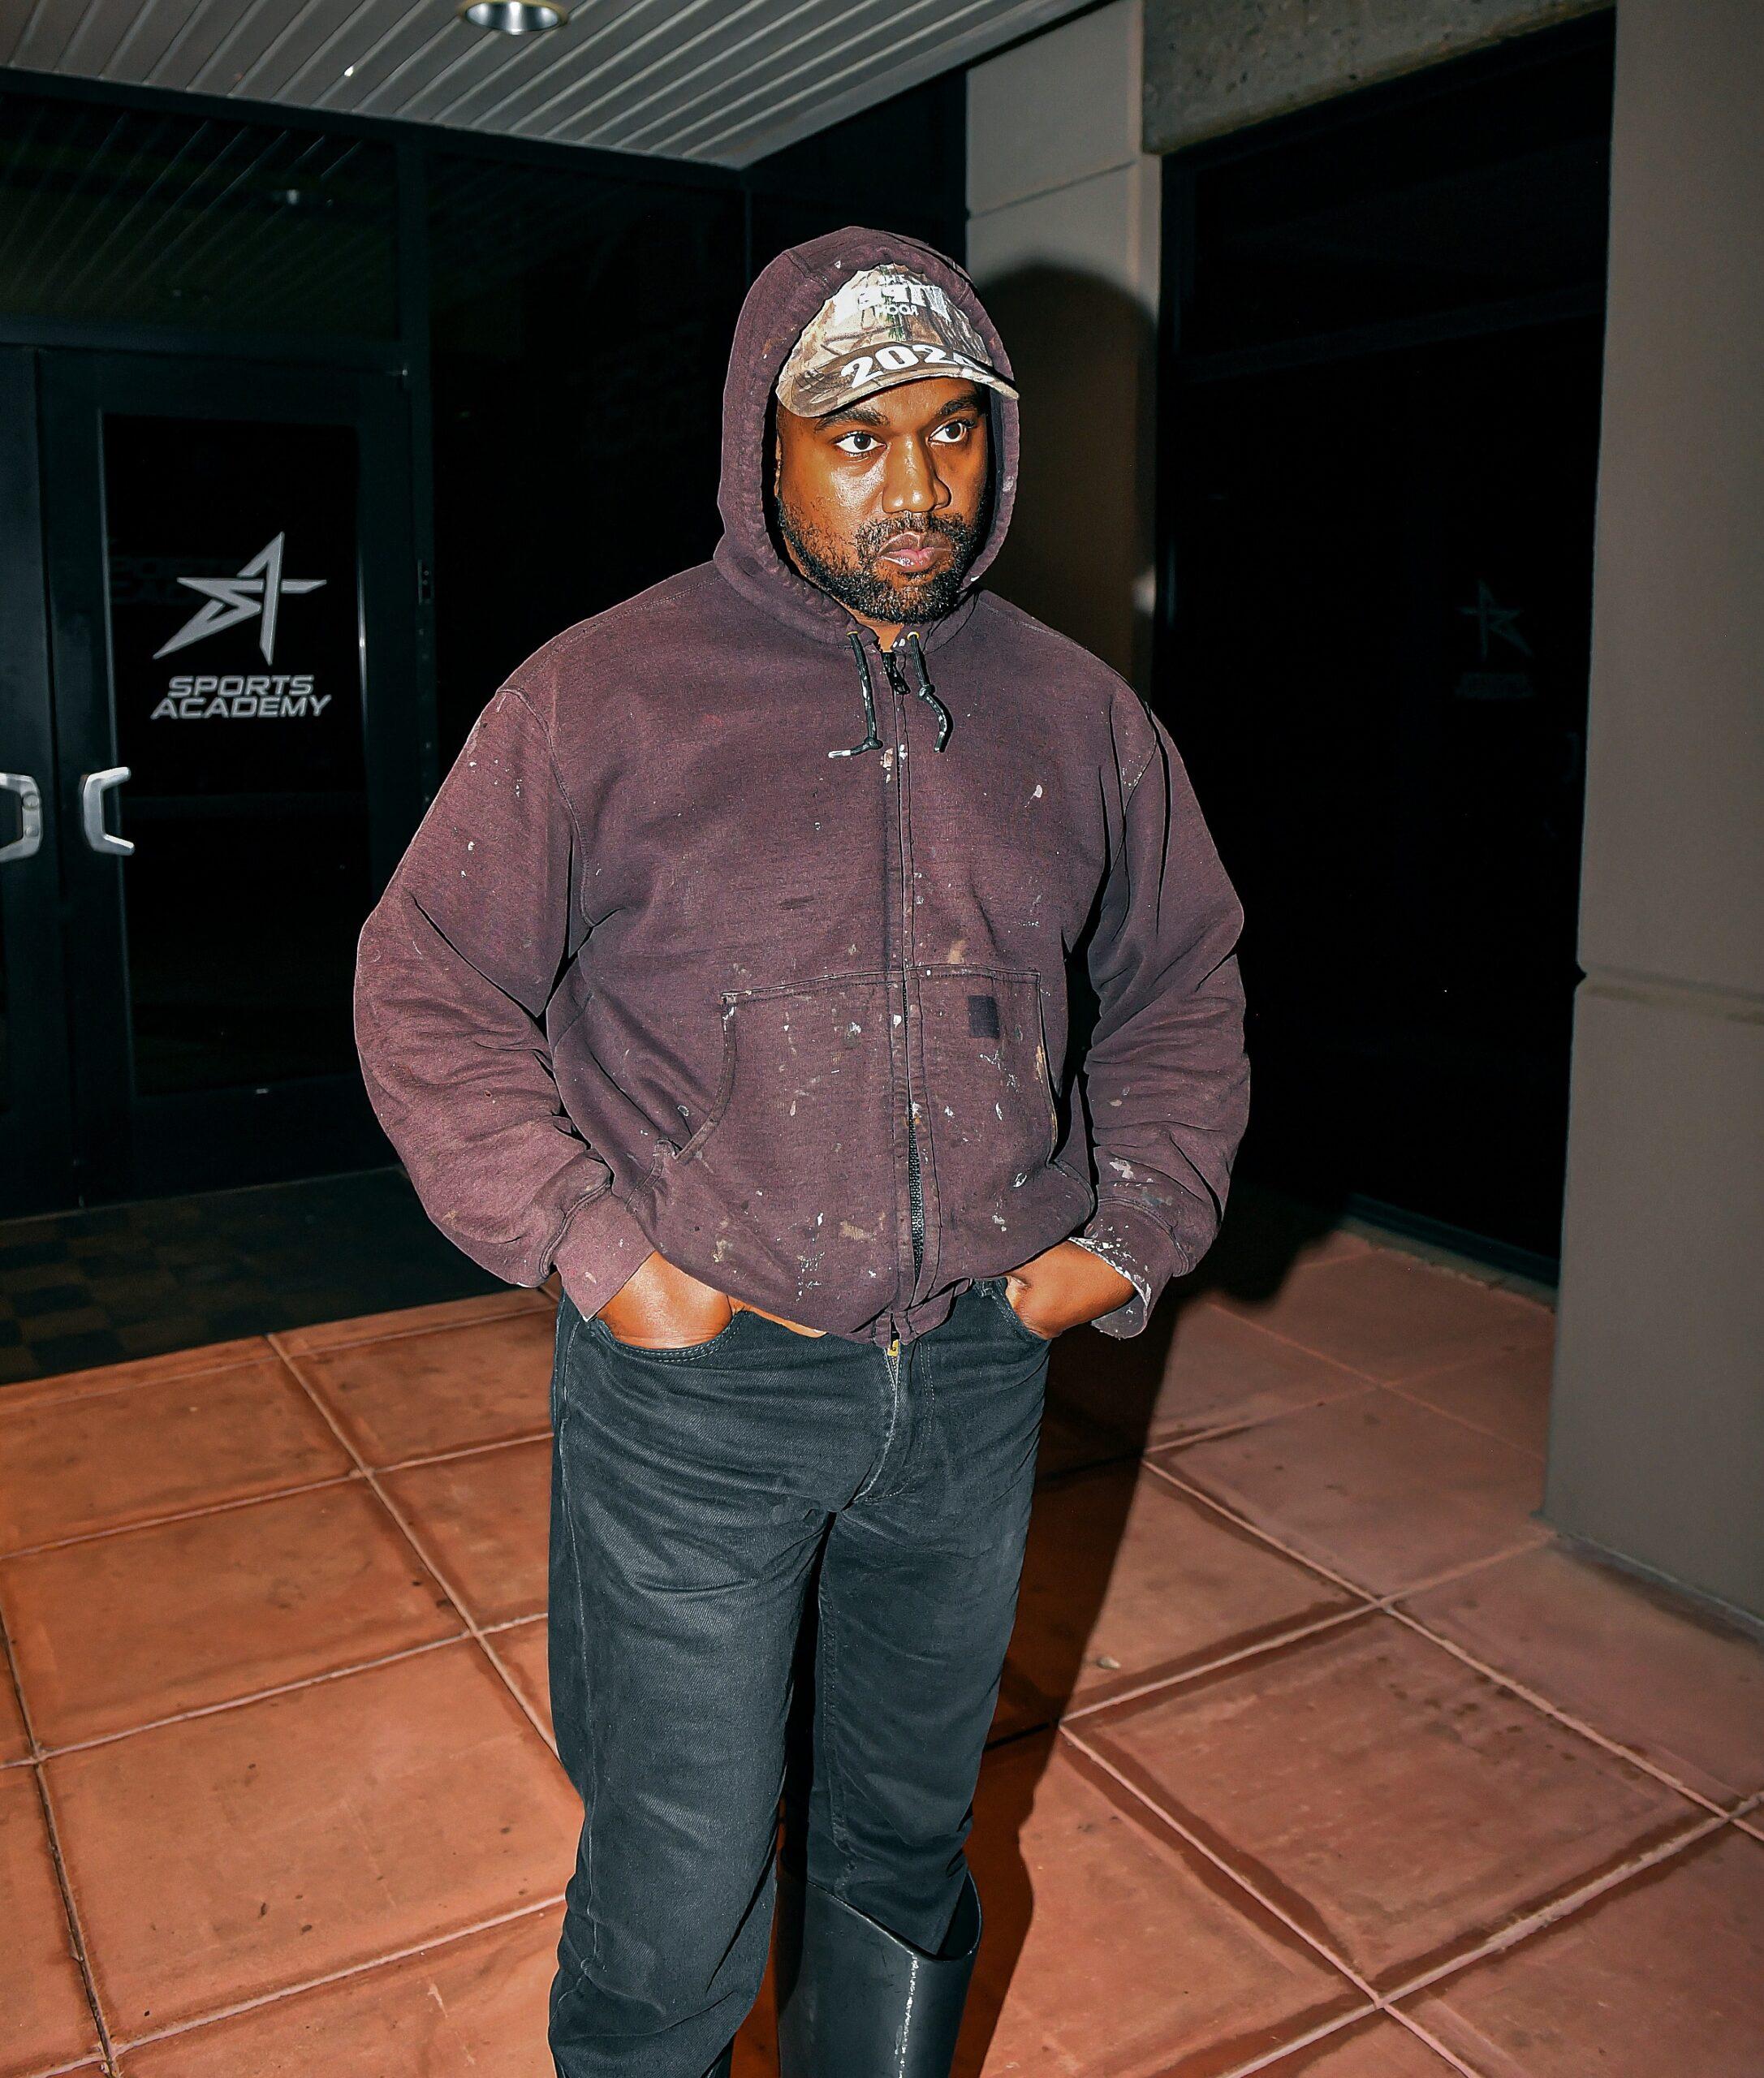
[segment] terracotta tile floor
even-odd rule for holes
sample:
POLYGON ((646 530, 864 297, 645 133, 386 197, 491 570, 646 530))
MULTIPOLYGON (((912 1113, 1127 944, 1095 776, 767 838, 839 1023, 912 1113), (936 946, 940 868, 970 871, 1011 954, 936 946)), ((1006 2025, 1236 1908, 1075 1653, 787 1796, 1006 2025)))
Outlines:
MULTIPOLYGON (((1538 1520, 1553 1319, 1534 1301, 1353 1235, 1315 1235, 1252 1296, 1197 1280, 1132 1344, 1074 1334, 1056 1347, 1020 1613, 970 1839, 988 1924, 958 2065, 960 2078, 1761 2078, 1764 2058, 1764 1647, 1680 1598, 1575 1554, 1538 1520)), ((24 1383, 0 1395, 0 2078, 77 2072, 152 2078, 549 2078, 542 2014, 578 1810, 549 1746, 543 1615, 551 1302, 511 1291, 24 1383)), ((742 2035, 737 2078, 775 2070, 769 1987, 742 2035)))

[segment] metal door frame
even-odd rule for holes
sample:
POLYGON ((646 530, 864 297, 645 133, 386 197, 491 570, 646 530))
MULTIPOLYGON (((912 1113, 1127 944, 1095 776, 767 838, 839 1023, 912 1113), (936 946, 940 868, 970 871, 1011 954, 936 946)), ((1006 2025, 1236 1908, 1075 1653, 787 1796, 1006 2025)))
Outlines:
MULTIPOLYGON (((37 1209, 72 1166, 74 1140, 63 954, 55 751, 45 620, 35 356, 28 348, 0 348, 0 770, 34 786, 40 821, 35 851, 0 860, 0 961, 5 962, 6 1044, 0 1054, 0 1218, 37 1209)), ((25 821, 21 785, 0 801, 0 846, 21 843, 25 821)))

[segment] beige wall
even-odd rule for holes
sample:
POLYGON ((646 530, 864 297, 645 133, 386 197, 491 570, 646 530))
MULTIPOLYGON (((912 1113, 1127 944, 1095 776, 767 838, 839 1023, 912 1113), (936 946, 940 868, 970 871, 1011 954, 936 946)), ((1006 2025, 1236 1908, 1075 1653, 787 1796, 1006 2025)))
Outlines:
POLYGON ((1676 1579, 1764 1615, 1764 24, 1756 0, 1622 0, 1619 8, 1610 291, 1599 494, 1586 826, 1562 1291, 1546 1512, 1550 1520, 1676 1579))
POLYGON ((1006 341, 1019 381, 1024 452, 1013 528, 989 583, 1147 688, 1153 588, 1153 413, 1158 253, 1158 162, 1139 151, 1141 15, 1139 0, 1117 0, 970 70, 968 76, 968 266, 1006 341))

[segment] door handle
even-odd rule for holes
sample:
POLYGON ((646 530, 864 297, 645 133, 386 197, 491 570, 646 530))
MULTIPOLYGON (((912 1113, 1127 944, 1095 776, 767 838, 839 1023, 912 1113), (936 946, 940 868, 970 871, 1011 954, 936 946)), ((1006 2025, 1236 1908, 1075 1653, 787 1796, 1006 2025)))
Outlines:
POLYGON ((83 775, 80 790, 82 827, 89 848, 97 854, 126 856, 132 854, 136 847, 132 842, 109 834, 104 826, 105 799, 109 791, 131 778, 130 767, 120 766, 83 775))
POLYGON ((41 793, 33 778, 25 774, 0 773, 0 791, 17 795, 20 805, 21 833, 18 838, 0 845, 0 864, 21 860, 34 855, 40 849, 42 831, 41 793))

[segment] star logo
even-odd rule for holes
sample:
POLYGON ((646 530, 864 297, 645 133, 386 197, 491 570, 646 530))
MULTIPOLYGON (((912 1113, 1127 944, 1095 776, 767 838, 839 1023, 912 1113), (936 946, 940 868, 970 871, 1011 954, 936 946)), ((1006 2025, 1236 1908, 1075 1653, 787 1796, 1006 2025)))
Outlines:
POLYGON ((1477 604, 1459 609, 1460 614, 1477 620, 1481 661, 1488 661, 1491 638, 1503 640, 1529 657, 1533 653, 1528 641, 1517 632, 1516 624, 1520 610, 1500 607, 1486 581, 1478 578, 1477 604))
POLYGON ((303 594, 322 587, 327 580, 287 579, 282 576, 285 533, 279 533, 234 577, 213 579, 184 576, 176 581, 205 597, 205 604, 154 655, 155 661, 254 618, 259 622, 258 645, 266 663, 273 662, 273 649, 281 598, 285 595, 303 594))

